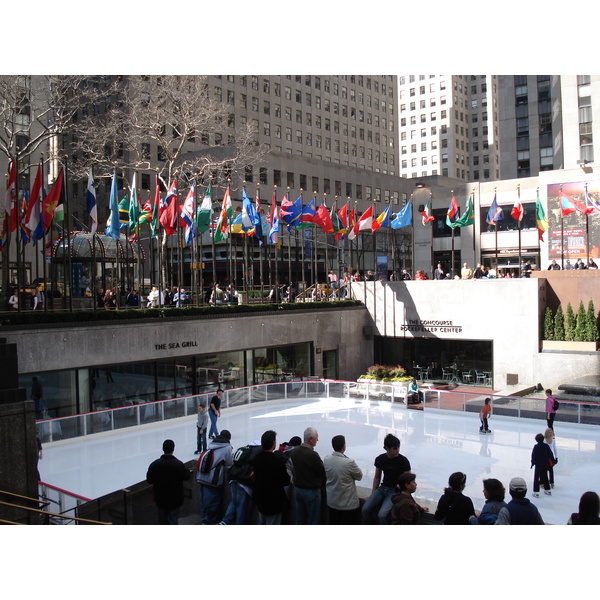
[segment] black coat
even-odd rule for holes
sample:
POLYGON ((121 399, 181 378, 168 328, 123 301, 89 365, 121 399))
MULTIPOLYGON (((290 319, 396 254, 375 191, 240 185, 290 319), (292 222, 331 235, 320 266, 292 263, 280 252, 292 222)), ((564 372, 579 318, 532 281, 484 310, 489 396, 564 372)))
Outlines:
POLYGON ((260 513, 267 515, 272 515, 284 512, 290 505, 284 488, 291 482, 287 471, 285 458, 279 453, 268 452, 264 450, 255 456, 253 463, 254 469, 254 476, 253 499, 260 513))
POLYGON ((151 464, 148 469, 146 478, 146 482, 153 485, 153 496, 157 507, 166 510, 171 510, 181 507, 184 501, 183 486, 183 481, 188 480, 191 475, 190 471, 185 467, 183 463, 172 455, 165 454, 151 464))

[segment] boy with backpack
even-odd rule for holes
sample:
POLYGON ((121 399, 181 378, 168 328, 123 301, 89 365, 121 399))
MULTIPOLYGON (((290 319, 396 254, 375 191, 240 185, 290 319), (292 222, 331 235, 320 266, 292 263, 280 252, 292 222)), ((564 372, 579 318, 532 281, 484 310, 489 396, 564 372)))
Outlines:
POLYGON ((216 524, 220 520, 223 489, 227 467, 231 466, 233 462, 232 457, 231 435, 228 430, 224 430, 210 442, 206 451, 202 452, 197 463, 197 480, 200 485, 200 513, 203 524, 216 524))
POLYGON ((219 524, 231 525, 229 524, 243 525, 249 523, 253 506, 252 500, 254 480, 254 470, 253 465, 254 459, 261 450, 260 440, 255 440, 249 444, 237 449, 233 455, 233 463, 228 473, 228 477, 230 486, 230 501, 224 517, 219 524))

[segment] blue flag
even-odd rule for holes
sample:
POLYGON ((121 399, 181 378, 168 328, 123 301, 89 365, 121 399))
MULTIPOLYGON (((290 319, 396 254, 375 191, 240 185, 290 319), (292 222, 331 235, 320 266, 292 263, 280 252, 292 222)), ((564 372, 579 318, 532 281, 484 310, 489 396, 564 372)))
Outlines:
POLYGON ((112 237, 116 242, 120 237, 120 230, 121 224, 119 214, 119 208, 117 200, 118 194, 117 192, 116 169, 113 174, 111 188, 109 204, 110 212, 109 220, 105 232, 107 236, 112 237))
POLYGON ((259 245, 262 245, 262 230, 260 218, 255 207, 247 195, 245 188, 243 188, 242 195, 242 200, 243 204, 242 209, 242 228, 244 232, 253 229, 253 235, 259 239, 259 245))
POLYGON ((489 209, 486 218, 486 222, 489 224, 495 224, 498 222, 503 220, 504 218, 502 207, 499 207, 496 200, 496 196, 495 194, 492 204, 489 209))
POLYGON ((399 212, 394 214, 394 218, 391 223, 391 228, 396 229, 402 228, 408 226, 412 225, 412 213, 411 202, 409 201, 399 212))

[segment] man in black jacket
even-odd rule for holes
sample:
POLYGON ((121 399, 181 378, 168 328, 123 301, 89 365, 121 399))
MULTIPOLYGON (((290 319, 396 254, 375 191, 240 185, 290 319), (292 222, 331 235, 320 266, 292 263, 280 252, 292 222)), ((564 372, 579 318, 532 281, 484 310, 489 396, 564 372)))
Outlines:
POLYGON ((276 444, 276 432, 268 430, 261 436, 261 452, 254 458, 254 501, 259 512, 261 524, 272 525, 281 524, 283 513, 290 507, 285 487, 291 482, 287 471, 285 458, 281 452, 275 452, 276 444))
POLYGON ((149 466, 146 477, 146 481, 153 486, 153 498, 157 507, 159 524, 178 525, 179 512, 184 500, 183 489, 183 482, 191 477, 191 471, 187 469, 182 462, 173 456, 175 445, 172 440, 168 439, 163 442, 163 455, 149 466))

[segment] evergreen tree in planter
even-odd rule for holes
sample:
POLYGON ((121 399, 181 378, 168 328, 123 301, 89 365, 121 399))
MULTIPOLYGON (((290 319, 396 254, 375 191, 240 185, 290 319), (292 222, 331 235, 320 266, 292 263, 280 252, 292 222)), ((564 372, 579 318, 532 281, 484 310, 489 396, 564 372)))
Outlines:
POLYGON ((586 341, 586 333, 587 317, 584 305, 582 301, 580 301, 576 318, 576 323, 574 335, 574 340, 580 342, 586 341))
POLYGON ((587 313, 586 318, 586 341, 594 342, 598 340, 599 337, 598 324, 594 306, 592 298, 590 299, 588 305, 587 313))
POLYGON ((559 305, 555 314, 554 319, 554 340, 559 341, 565 341, 565 322, 563 310, 561 305, 559 305))
POLYGON ((567 308, 565 322, 565 341, 574 341, 575 337, 576 319, 575 314, 572 307, 570 303, 568 303, 567 308))
POLYGON ((546 307, 544 315, 544 325, 543 323, 544 338, 542 339, 549 340, 554 340, 554 321, 550 307, 546 307))

